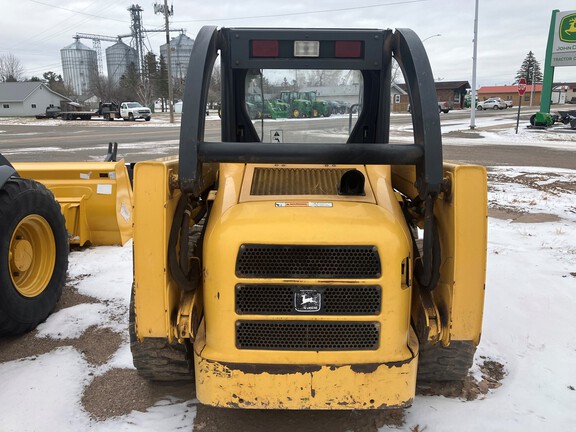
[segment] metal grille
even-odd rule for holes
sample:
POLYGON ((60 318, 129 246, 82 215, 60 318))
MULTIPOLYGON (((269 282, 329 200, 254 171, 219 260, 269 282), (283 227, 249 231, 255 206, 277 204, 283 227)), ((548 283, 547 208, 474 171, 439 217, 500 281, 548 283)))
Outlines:
POLYGON ((251 195, 338 195, 338 187, 341 177, 349 169, 321 168, 255 168, 251 188, 251 195))
POLYGON ((236 345, 238 349, 275 350, 331 351, 340 350, 378 350, 380 327, 378 322, 314 322, 294 321, 282 322, 260 321, 237 321, 236 326, 236 345))
POLYGON ((238 253, 236 267, 236 276, 247 278, 328 278, 333 279, 352 278, 379 278, 381 274, 381 264, 376 246, 327 246, 261 245, 247 244, 241 246, 238 253))
POLYGON ((362 285, 339 286, 311 285, 282 285, 260 284, 238 284, 236 288, 235 300, 236 304, 236 313, 241 314, 268 315, 290 315, 306 313, 312 313, 316 315, 376 315, 380 314, 382 298, 380 286, 372 285, 368 286, 362 285), (295 295, 302 290, 312 290, 320 294, 321 304, 318 311, 310 312, 296 311, 295 295))

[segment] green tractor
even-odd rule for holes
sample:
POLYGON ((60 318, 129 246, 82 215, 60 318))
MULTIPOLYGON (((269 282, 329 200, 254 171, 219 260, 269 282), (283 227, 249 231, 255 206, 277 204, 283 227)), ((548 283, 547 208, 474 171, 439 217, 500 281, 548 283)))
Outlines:
POLYGON ((282 118, 287 118, 289 115, 289 105, 280 101, 265 99, 263 103, 261 94, 250 94, 246 96, 246 107, 251 119, 269 118, 273 119, 282 118))
POLYGON ((282 91, 280 95, 280 101, 286 104, 290 107, 290 117, 296 118, 307 117, 313 117, 313 105, 311 101, 302 98, 299 92, 295 91, 282 91))
POLYGON ((307 100, 312 103, 312 117, 321 117, 319 116, 328 117, 332 114, 332 106, 328 101, 318 100, 316 91, 308 91, 304 92, 300 92, 299 95, 300 99, 307 100))

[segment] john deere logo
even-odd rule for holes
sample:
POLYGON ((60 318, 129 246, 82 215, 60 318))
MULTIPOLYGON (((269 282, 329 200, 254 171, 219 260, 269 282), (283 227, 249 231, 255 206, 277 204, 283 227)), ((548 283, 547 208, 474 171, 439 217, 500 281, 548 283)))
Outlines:
POLYGON ((319 312, 321 309, 321 293, 315 290, 309 289, 300 289, 294 293, 294 307, 297 312, 319 312))
POLYGON ((571 43, 576 43, 576 12, 565 16, 560 22, 559 33, 559 37, 562 42, 571 43))

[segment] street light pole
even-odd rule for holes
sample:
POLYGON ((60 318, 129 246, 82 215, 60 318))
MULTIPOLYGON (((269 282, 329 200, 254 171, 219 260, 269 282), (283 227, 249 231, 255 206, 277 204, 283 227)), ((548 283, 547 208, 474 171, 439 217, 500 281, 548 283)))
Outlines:
POLYGON ((479 0, 475 0, 475 5, 474 33, 473 46, 473 57, 472 80, 471 98, 470 105, 471 112, 470 119, 470 129, 475 129, 476 97, 476 86, 477 50, 478 28, 478 18, 479 0))
POLYGON ((170 117, 170 123, 174 123, 173 91, 172 69, 170 40, 169 21, 170 10, 168 9, 167 0, 164 0, 164 12, 166 32, 167 52, 167 63, 168 85, 168 101, 170 117))
POLYGON ((436 35, 432 35, 422 40, 422 42, 426 42, 425 41, 434 37, 438 37, 443 35, 440 34, 434 34, 436 35))

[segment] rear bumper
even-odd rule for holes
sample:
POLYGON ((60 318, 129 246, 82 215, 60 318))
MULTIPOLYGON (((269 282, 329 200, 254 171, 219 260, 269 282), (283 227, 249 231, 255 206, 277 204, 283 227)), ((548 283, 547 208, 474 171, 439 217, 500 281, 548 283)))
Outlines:
POLYGON ((418 344, 414 334, 411 330, 409 346, 412 356, 402 361, 364 364, 348 364, 324 365, 236 363, 221 362, 201 356, 205 346, 204 335, 200 331, 194 345, 195 355, 196 395, 200 402, 207 405, 230 408, 316 410, 382 409, 406 407, 410 405, 414 397, 416 381, 418 344))

